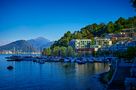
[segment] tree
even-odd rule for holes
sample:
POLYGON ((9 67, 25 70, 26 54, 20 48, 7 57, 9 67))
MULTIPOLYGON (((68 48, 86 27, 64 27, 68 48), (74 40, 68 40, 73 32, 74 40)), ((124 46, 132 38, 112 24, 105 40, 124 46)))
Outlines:
POLYGON ((127 58, 129 59, 133 59, 136 55, 136 47, 129 47, 127 50, 127 58))
POLYGON ((136 47, 128 47, 127 51, 122 52, 118 51, 115 53, 118 58, 123 58, 127 60, 133 60, 131 59, 135 58, 136 54, 135 50, 136 52, 136 47))
POLYGON ((53 49, 52 54, 54 56, 59 56, 59 52, 60 48, 57 46, 56 45, 53 49))
POLYGON ((106 29, 105 31, 106 25, 104 23, 100 23, 98 26, 98 29, 95 36, 100 37, 104 35, 105 32, 106 34, 106 29))
POLYGON ((76 37, 76 39, 82 39, 82 34, 79 32, 77 32, 76 37))
POLYGON ((115 28, 116 32, 115 30, 116 33, 120 32, 123 28, 125 28, 126 23, 126 19, 125 19, 121 17, 116 21, 115 20, 115 25, 114 23, 115 28))
POLYGON ((131 0, 132 5, 135 9, 136 7, 136 0, 131 0))
POLYGON ((64 46, 60 47, 60 55, 64 57, 66 56, 67 52, 67 51, 66 47, 62 47, 64 46))
POLYGON ((111 33, 114 32, 114 24, 111 22, 109 22, 106 27, 106 29, 107 33, 111 33))
POLYGON ((123 30, 123 27, 120 23, 116 23, 118 24, 115 24, 115 29, 114 33, 118 33, 121 32, 122 28, 123 30))
POLYGON ((64 37, 69 37, 70 38, 72 34, 70 33, 72 32, 68 31, 64 34, 64 37))
POLYGON ((51 54, 51 49, 49 48, 45 48, 43 51, 43 55, 45 55, 50 56, 51 54))
POLYGON ((102 23, 98 24, 94 23, 95 24, 88 25, 84 27, 80 30, 78 31, 74 31, 76 32, 72 33, 69 31, 64 34, 59 40, 54 42, 54 43, 51 47, 52 52, 56 46, 60 47, 64 46, 62 47, 67 47, 69 46, 69 42, 73 39, 93 39, 95 37, 103 37, 107 34, 111 33, 115 34, 113 33, 118 33, 122 31, 122 29, 131 28, 135 28, 136 26, 136 16, 133 17, 130 17, 127 19, 120 17, 119 19, 114 22, 110 22, 107 24, 102 23))
POLYGON ((72 35, 70 31, 69 31, 65 33, 63 37, 61 37, 55 45, 58 46, 62 46, 67 47, 69 43, 69 42, 72 38, 71 39, 72 35))
POLYGON ((81 30, 82 38, 87 39, 92 39, 94 37, 92 33, 87 29, 82 28, 81 30))
POLYGON ((68 46, 67 49, 67 56, 74 56, 74 49, 70 46, 68 46))

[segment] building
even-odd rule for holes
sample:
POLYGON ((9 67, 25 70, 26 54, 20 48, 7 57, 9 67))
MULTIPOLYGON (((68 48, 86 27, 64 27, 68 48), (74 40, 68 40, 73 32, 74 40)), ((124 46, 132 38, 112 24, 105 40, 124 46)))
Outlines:
POLYGON ((13 52, 9 50, 0 50, 0 54, 13 54, 13 52))
POLYGON ((116 51, 126 51, 127 50, 126 43, 128 43, 123 41, 121 42, 122 41, 118 42, 109 48, 109 51, 115 52, 116 51))
POLYGON ((104 47, 100 49, 103 51, 109 51, 113 52, 120 51, 121 52, 122 51, 123 52, 127 50, 129 46, 130 47, 136 47, 136 41, 120 41, 115 44, 111 46, 107 47, 104 47))
POLYGON ((126 41, 127 39, 127 41, 131 40, 135 40, 136 34, 136 29, 134 28, 127 28, 129 29, 124 29, 120 32, 115 34, 106 34, 105 37, 110 39, 110 41, 111 39, 113 43, 115 43, 119 41, 126 41))
POLYGON ((128 41, 126 45, 128 47, 136 47, 136 41, 128 41))
POLYGON ((94 41, 94 45, 102 47, 105 46, 111 46, 112 45, 112 41, 110 39, 106 38, 101 38, 95 37, 94 41))
POLYGON ((82 53, 80 54, 85 53, 91 53, 95 50, 92 48, 91 49, 92 41, 91 39, 74 39, 70 41, 69 45, 73 47, 77 53, 82 53))
POLYGON ((69 45, 73 47, 77 52, 81 52, 82 54, 82 52, 87 53, 92 53, 94 51, 98 51, 99 49, 100 48, 108 46, 111 46, 112 45, 112 41, 109 39, 105 38, 101 38, 95 37, 94 40, 88 39, 74 39, 70 41, 69 45))
POLYGON ((74 39, 70 41, 69 45, 76 49, 86 48, 90 48, 91 43, 92 45, 92 40, 90 39, 74 39))

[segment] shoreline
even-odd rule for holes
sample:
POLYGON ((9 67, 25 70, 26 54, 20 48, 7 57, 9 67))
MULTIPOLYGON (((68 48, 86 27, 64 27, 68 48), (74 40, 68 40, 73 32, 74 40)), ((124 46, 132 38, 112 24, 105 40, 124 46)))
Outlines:
POLYGON ((100 79, 102 77, 100 76, 104 74, 108 72, 104 72, 102 73, 93 75, 92 77, 94 81, 95 85, 97 85, 95 89, 96 90, 106 90, 107 86, 106 84, 102 83, 100 79))

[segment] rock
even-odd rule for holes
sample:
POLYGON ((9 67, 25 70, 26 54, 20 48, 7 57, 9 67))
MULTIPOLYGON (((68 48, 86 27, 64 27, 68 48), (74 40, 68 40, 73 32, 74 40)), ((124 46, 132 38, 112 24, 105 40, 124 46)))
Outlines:
POLYGON ((7 68, 8 70, 12 70, 13 68, 13 66, 8 66, 7 68))

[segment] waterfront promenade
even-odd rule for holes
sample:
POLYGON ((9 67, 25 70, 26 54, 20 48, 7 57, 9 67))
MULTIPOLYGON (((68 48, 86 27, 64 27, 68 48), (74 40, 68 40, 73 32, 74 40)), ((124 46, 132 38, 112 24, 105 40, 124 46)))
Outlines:
POLYGON ((108 87, 109 90, 125 90, 125 81, 127 77, 131 77, 131 75, 130 71, 132 67, 132 63, 126 63, 122 61, 118 63, 116 69, 117 67, 117 70, 114 74, 112 79, 109 84, 108 87))

